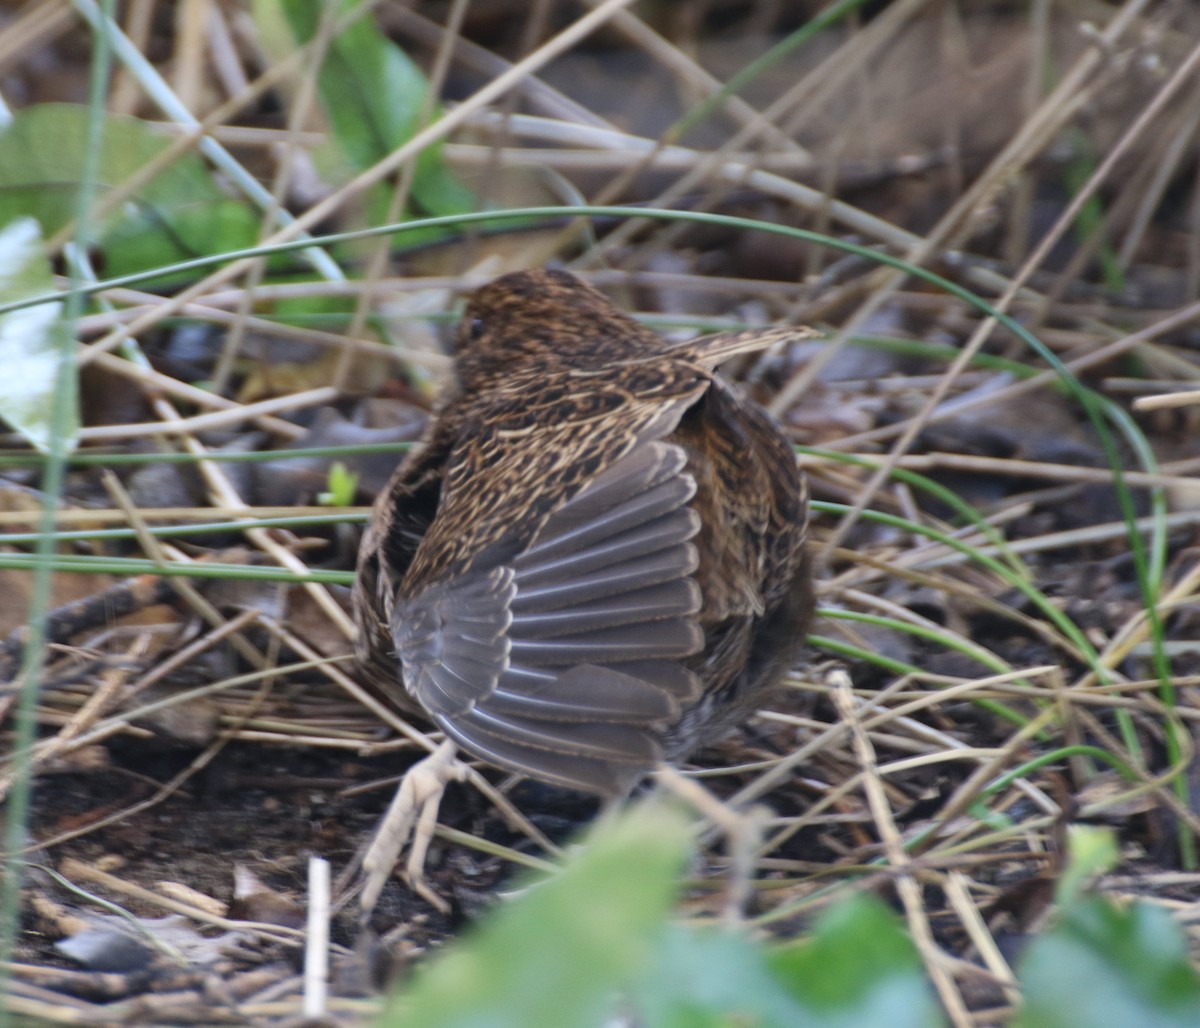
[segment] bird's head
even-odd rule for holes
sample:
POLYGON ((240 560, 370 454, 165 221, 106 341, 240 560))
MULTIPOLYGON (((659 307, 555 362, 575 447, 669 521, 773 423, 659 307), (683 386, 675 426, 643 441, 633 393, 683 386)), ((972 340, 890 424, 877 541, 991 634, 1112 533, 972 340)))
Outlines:
POLYGON ((509 273, 474 292, 467 305, 454 339, 456 371, 460 386, 466 393, 486 387, 520 371, 568 367, 597 368, 609 362, 644 355, 662 342, 652 333, 612 303, 605 295, 566 271, 542 269, 509 273))

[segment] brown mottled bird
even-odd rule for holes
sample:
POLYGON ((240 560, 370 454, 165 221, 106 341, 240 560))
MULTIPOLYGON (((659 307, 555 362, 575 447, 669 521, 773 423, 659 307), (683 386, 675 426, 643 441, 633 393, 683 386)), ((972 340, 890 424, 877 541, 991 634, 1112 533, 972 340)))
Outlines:
POLYGON ((717 335, 680 344, 668 343, 620 310, 602 294, 566 272, 541 270, 507 274, 473 294, 456 334, 455 375, 419 447, 402 462, 377 502, 360 551, 354 596, 360 658, 375 684, 400 708, 423 710, 455 744, 493 765, 558 785, 617 797, 660 761, 676 761, 746 717, 795 660, 814 607, 806 545, 806 487, 788 442, 772 419, 713 373, 719 362, 787 338, 805 338, 807 329, 717 335))

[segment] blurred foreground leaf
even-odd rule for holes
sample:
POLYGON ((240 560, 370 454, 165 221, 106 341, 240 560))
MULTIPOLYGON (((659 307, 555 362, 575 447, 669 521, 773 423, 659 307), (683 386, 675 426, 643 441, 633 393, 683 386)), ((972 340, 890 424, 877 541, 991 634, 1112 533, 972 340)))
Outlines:
POLYGON ((1200 977, 1190 961, 1187 941, 1181 928, 1164 908, 1143 901, 1122 906, 1107 897, 1083 895, 1084 882, 1111 869, 1119 860, 1114 832, 1092 826, 1071 826, 1068 836, 1068 860, 1055 893, 1060 907, 1058 923, 1028 946, 1017 969, 1025 1005, 1015 1022, 1016 1028, 1174 1028, 1200 1025, 1200 977))
POLYGON ((607 822, 555 877, 530 887, 526 894, 496 910, 479 930, 419 972, 410 992, 388 1003, 381 1025, 419 1025, 423 1028, 574 1028, 602 1024, 617 995, 651 959, 675 898, 689 837, 684 820, 659 805, 639 806, 618 822, 607 822))
POLYGON ((874 896, 860 895, 833 905, 817 922, 814 938, 773 952, 770 963, 775 974, 811 1014, 804 1024, 890 1028, 931 1028, 944 1022, 914 945, 903 930, 896 915, 874 896))
POLYGON ((1020 1028, 1179 1028, 1200 1025, 1200 979, 1190 962, 1184 933, 1165 909, 1142 901, 1122 908, 1105 897, 1093 897, 1068 904, 1055 928, 1029 945, 1018 972, 1026 1005, 1015 1023, 1020 1028))
POLYGON ((931 1028, 944 1022, 918 956, 895 916, 876 898, 861 895, 835 905, 818 920, 812 937, 798 944, 773 949, 740 933, 675 928, 667 934, 654 964, 638 986, 632 1006, 637 1013, 635 1022, 648 1028, 845 1028, 931 1028))
MULTIPOLYGON (((44 453, 50 449, 53 403, 64 353, 62 303, 54 302, 0 314, 0 354, 5 372, 0 378, 0 418, 44 453)), ((0 231, 0 303, 7 303, 53 292, 55 285, 43 249, 37 222, 25 216, 6 224, 0 231)), ((78 429, 78 397, 70 396, 65 447, 71 449, 78 429)), ((75 392, 74 376, 65 379, 63 387, 75 392)))
POLYGON ((664 936, 655 960, 636 986, 630 1005, 637 1012, 636 1024, 660 1028, 704 1028, 730 1025, 778 1028, 806 1025, 803 1007, 773 975, 764 948, 751 942, 744 934, 727 931, 691 929, 674 925, 664 936))
POLYGON ((678 878, 691 838, 683 821, 661 805, 645 805, 597 830, 561 873, 496 911, 482 927, 419 973, 408 995, 393 998, 381 1023, 429 1028, 600 1028, 626 1012, 640 1028, 796 1028, 843 1025, 858 1028, 930 1028, 943 1022, 918 957, 894 915, 874 897, 858 897, 835 907, 818 920, 813 938, 778 950, 743 933, 671 923, 678 878))

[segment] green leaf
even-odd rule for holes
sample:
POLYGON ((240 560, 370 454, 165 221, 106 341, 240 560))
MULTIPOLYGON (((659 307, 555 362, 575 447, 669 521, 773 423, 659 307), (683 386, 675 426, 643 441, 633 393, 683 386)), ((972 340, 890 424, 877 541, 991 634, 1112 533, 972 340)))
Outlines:
POLYGON ((652 1028, 724 1028, 729 1025, 759 1028, 798 1028, 813 1023, 812 1017, 772 972, 764 948, 741 935, 728 932, 693 930, 678 926, 669 929, 655 959, 633 992, 630 1006, 636 1013, 635 1023, 652 1028))
POLYGON ((1163 908, 1141 901, 1122 908, 1102 896, 1074 902, 1065 908, 1059 925, 1030 945, 1020 962, 1018 974, 1026 1004, 1014 1024, 1019 1028, 1190 1028, 1200 1023, 1200 979, 1189 961, 1187 943, 1181 928, 1163 908))
MULTIPOLYGON (((195 258, 204 255, 227 252, 253 246, 258 240, 261 218, 251 207, 242 202, 222 197, 198 197, 191 200, 181 194, 167 204, 143 206, 136 210, 127 209, 128 217, 114 223, 101 240, 105 256, 105 275, 116 277, 195 258)), ((156 287, 163 288, 179 280, 179 276, 156 279, 156 287)), ((288 265, 288 257, 270 260, 272 267, 288 265)))
POLYGON ((827 1028, 844 1025, 853 1028, 929 1028, 945 1022, 923 970, 919 955, 892 912, 876 897, 863 895, 833 906, 817 921, 814 938, 778 951, 769 960, 775 975, 812 1014, 809 1022, 827 1028))
POLYGON ((618 821, 605 823, 555 877, 530 887, 524 895, 496 910, 478 930, 418 973, 411 992, 390 1000, 380 1024, 388 1026, 416 1025, 428 1028, 577 1028, 603 1024, 616 1005, 618 994, 651 959, 676 895, 678 878, 690 843, 685 821, 656 803, 636 808, 618 821))
POLYGON ((1080 897, 1085 886, 1102 874, 1112 869, 1119 863, 1120 857, 1115 832, 1110 828, 1088 825, 1069 825, 1067 831, 1068 862, 1056 886, 1056 898, 1060 904, 1065 905, 1080 897))
MULTIPOLYGON (((418 66, 380 31, 366 15, 350 24, 330 42, 318 78, 318 94, 346 163, 355 173, 370 167, 412 138, 422 126, 422 114, 430 121, 439 116, 439 107, 428 104, 429 84, 418 66)), ((474 210, 474 196, 451 173, 442 159, 439 145, 426 148, 418 157, 412 188, 412 202, 421 214, 448 215, 474 210)), ((265 35, 277 36, 277 11, 281 8, 296 43, 311 41, 319 25, 321 6, 304 0, 260 0, 253 6, 265 35)), ((367 205, 374 222, 383 221, 388 201, 387 188, 372 190, 367 205)), ((339 7, 342 14, 359 4, 358 0, 341 0, 339 7)))
POLYGON ((636 1024, 648 1028, 861 1028, 930 1028, 944 1022, 915 950, 893 914, 877 899, 865 895, 840 903, 818 920, 812 939, 772 950, 737 933, 675 927, 665 935, 655 960, 646 970, 630 998, 636 1024))
POLYGON ((350 506, 353 502, 359 479, 359 475, 349 470, 342 461, 335 461, 330 467, 327 478, 327 489, 318 495, 318 503, 323 505, 336 506, 350 506))
MULTIPOLYGON (((61 304, 54 301, 0 315, 0 357, 5 373, 0 378, 0 417, 38 449, 48 451, 51 445, 54 399, 58 387, 71 392, 62 400, 70 405, 67 427, 67 441, 72 447, 78 430, 78 402, 74 373, 63 375, 63 360, 69 359, 61 304)), ((0 304, 54 292, 55 286, 44 252, 37 222, 28 216, 10 222, 0 229, 0 304)))
MULTIPOLYGON (((259 219, 253 210, 222 192, 205 163, 193 153, 185 153, 104 214, 97 227, 98 244, 103 254, 105 274, 125 274, 200 256, 252 245, 257 237, 259 219)), ((77 192, 83 167, 88 108, 69 104, 40 104, 19 111, 0 136, 0 225, 24 214, 36 218, 46 235, 53 235, 74 219, 77 192)), ((138 119, 107 115, 98 165, 98 200, 133 177, 170 146, 171 140, 138 119)))
POLYGON ((428 84, 419 69, 401 50, 381 35, 369 19, 363 18, 347 28, 331 43, 319 77, 320 96, 335 133, 352 166, 359 171, 368 167, 414 136, 428 94, 428 84))

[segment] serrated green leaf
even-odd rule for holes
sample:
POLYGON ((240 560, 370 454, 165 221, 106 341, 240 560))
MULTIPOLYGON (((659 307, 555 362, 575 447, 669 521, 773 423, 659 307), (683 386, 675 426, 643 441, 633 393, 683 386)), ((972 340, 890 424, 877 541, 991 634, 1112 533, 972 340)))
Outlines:
POLYGON ((1102 896, 1074 902, 1065 908, 1058 925, 1030 945, 1020 962, 1018 976, 1026 1004, 1015 1022, 1017 1028, 1185 1028, 1200 1024, 1200 977, 1189 961, 1186 940, 1180 927, 1162 907, 1140 901, 1123 908, 1102 896))
POLYGON ((386 1026, 419 1025, 423 1028, 578 1028, 602 1025, 615 1007, 618 994, 649 961, 673 903, 690 838, 684 820, 658 804, 639 807, 596 833, 559 873, 493 913, 480 929, 418 973, 411 992, 390 1002, 379 1024, 386 1026))
MULTIPOLYGON (((60 399, 70 406, 66 431, 68 446, 73 447, 78 428, 78 405, 75 377, 60 375, 67 354, 62 304, 54 301, 0 315, 0 363, 5 368, 0 380, 0 417, 44 453, 51 447, 55 394, 59 387, 70 392, 60 399)), ((10 222, 0 229, 0 304, 53 292, 55 286, 43 249, 37 221, 25 216, 10 222)))

